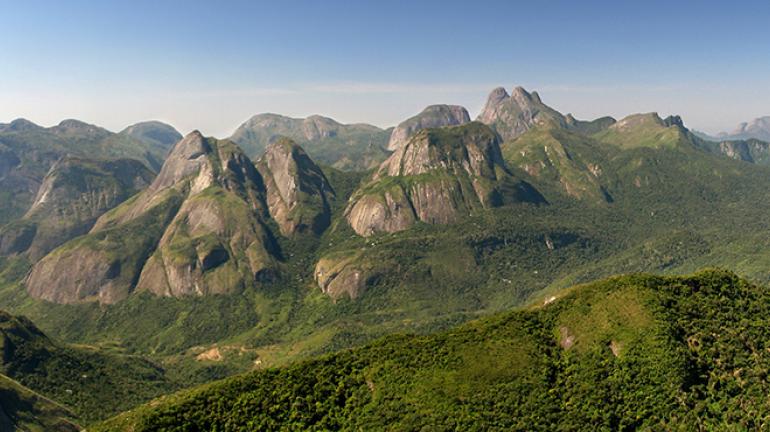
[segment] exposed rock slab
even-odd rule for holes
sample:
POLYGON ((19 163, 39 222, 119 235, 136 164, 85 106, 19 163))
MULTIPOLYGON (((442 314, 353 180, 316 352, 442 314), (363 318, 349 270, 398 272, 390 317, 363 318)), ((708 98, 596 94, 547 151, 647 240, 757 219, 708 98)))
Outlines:
POLYGON ((50 253, 34 266, 26 282, 28 291, 32 296, 59 303, 90 301, 112 303, 122 300, 135 291, 142 290, 165 296, 202 295, 233 292, 272 277, 276 274, 279 253, 272 234, 264 223, 268 216, 263 179, 247 156, 233 143, 204 137, 196 131, 188 135, 174 147, 159 174, 145 191, 99 218, 89 234, 67 243, 50 253))
POLYGON ((304 233, 320 234, 329 226, 331 215, 330 203, 335 197, 335 193, 322 171, 296 143, 286 138, 282 138, 269 145, 264 155, 257 161, 256 166, 265 181, 268 208, 271 216, 278 224, 283 235, 288 236, 304 233))
POLYGON ((544 202, 543 196, 527 183, 515 178, 505 166, 501 154, 497 135, 489 128, 479 123, 471 123, 466 125, 439 129, 427 129, 419 132, 382 164, 372 178, 352 196, 345 215, 352 228, 360 235, 367 236, 379 232, 394 232, 406 229, 418 221, 433 224, 451 223, 477 209, 492 207, 515 202, 544 202))
POLYGON ((420 113, 400 123, 392 132, 388 145, 388 149, 393 151, 396 150, 407 142, 409 138, 422 129, 439 127, 460 125, 470 122, 470 117, 466 109, 462 106, 450 105, 432 105, 427 107, 420 113))

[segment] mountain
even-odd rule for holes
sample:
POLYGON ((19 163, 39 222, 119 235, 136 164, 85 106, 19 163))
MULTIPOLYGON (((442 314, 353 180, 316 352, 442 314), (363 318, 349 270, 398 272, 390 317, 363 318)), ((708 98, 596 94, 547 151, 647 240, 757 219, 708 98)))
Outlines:
POLYGON ((394 128, 387 146, 388 150, 394 151, 406 143, 411 136, 422 129, 446 126, 452 126, 464 124, 470 122, 470 117, 467 111, 464 107, 453 105, 432 105, 427 107, 420 113, 402 122, 394 128))
POLYGON ((572 130, 584 134, 593 134, 605 129, 616 122, 612 117, 604 117, 591 121, 583 121, 575 119, 571 114, 563 115, 554 109, 544 104, 537 92, 530 93, 521 87, 514 87, 510 94, 502 87, 498 87, 491 92, 484 107, 476 120, 488 125, 506 141, 517 138, 533 127, 549 125, 572 130))
POLYGON ((29 293, 34 297, 56 302, 98 301, 102 303, 112 303, 124 299, 135 290, 170 296, 233 292, 272 277, 277 271, 279 252, 269 228, 265 224, 268 213, 263 180, 250 160, 231 142, 205 138, 196 131, 187 136, 174 147, 155 180, 145 191, 99 218, 91 232, 58 248, 34 265, 26 283, 29 293))
POLYGON ((259 114, 251 118, 240 126, 230 138, 242 148, 250 157, 256 157, 262 154, 269 144, 281 137, 286 137, 301 145, 316 162, 341 169, 352 170, 367 170, 377 165, 387 157, 389 152, 385 149, 391 132, 366 124, 341 124, 332 119, 320 116, 312 116, 304 119, 287 117, 275 114, 259 114))
POLYGON ((730 132, 721 132, 714 136, 702 132, 698 132, 699 136, 704 139, 717 142, 724 141, 757 140, 770 142, 770 116, 766 116, 757 118, 749 122, 740 123, 737 127, 730 132))
POLYGON ((553 123, 559 126, 565 126, 566 122, 564 116, 555 110, 543 104, 537 92, 530 93, 521 87, 515 87, 510 94, 502 87, 498 87, 491 92, 483 109, 477 118, 478 121, 488 125, 501 136, 504 141, 516 138, 534 126, 549 123, 553 123))
POLYGON ((81 430, 71 419, 73 415, 68 409, 49 399, 40 395, 9 378, 0 374, 0 430, 7 431, 33 431, 74 432, 81 430))
MULTIPOLYGON (((78 347, 61 344, 49 338, 28 319, 0 311, 0 373, 39 394, 24 394, 27 399, 36 399, 49 408, 55 408, 56 417, 76 418, 87 421, 102 419, 147 400, 182 387, 167 377, 161 367, 141 357, 104 353, 94 348, 78 347), (64 405, 51 406, 51 402, 39 395, 40 393, 64 405)), ((14 416, 6 410, 15 408, 6 404, 14 403, 12 399, 0 398, 0 404, 8 417, 14 416)), ((8 378, 0 378, 0 395, 8 384, 8 378)), ((17 409, 22 401, 15 401, 17 409)))
POLYGON ((722 429, 728 424, 748 430, 761 429, 763 420, 755 414, 767 409, 766 395, 770 388, 765 376, 770 354, 764 347, 770 331, 764 319, 770 312, 770 293, 726 271, 709 270, 688 277, 663 277, 640 275, 613 278, 576 287, 547 298, 526 309, 506 312, 431 335, 394 335, 362 347, 281 368, 255 372, 165 398, 126 413, 94 427, 93 431, 156 430, 280 429, 288 426, 304 430, 477 430, 577 430, 722 429))
POLYGON ((174 151, 153 186, 101 217, 89 234, 64 244, 34 265, 10 258, 0 258, 0 305, 33 318, 49 335, 68 342, 123 349, 172 362, 185 358, 185 366, 209 360, 225 370, 271 367, 354 346, 393 332, 431 333, 485 315, 517 307, 570 286, 614 274, 645 271, 671 275, 691 272, 707 266, 726 267, 761 283, 767 283, 770 254, 761 246, 770 241, 765 221, 770 208, 768 167, 729 158, 713 150, 688 130, 681 119, 648 113, 630 116, 617 122, 608 118, 583 123, 562 115, 564 121, 531 125, 521 136, 504 141, 490 128, 479 123, 421 130, 372 173, 344 172, 330 167, 305 163, 299 148, 284 140, 252 168, 222 151, 220 141, 193 146, 188 153, 174 151), (256 241, 269 266, 257 278, 242 244, 233 245, 235 236, 251 242, 253 225, 260 225, 271 242, 256 241), (222 208, 238 210, 217 219, 179 212, 179 207, 199 204, 219 216, 222 208), (220 221, 233 229, 223 233, 195 223, 220 221), (516 200, 516 184, 537 192, 528 200, 516 200), (206 173, 224 162, 229 167, 211 183, 206 173), (329 227, 315 231, 303 227, 327 218, 329 227), (222 207, 210 200, 221 195, 228 198, 222 207), (78 299, 96 299, 103 288, 103 304, 78 299), (355 207, 365 218, 349 220, 355 207), (68 290, 57 299, 57 283, 68 290), (42 294, 62 304, 38 300, 42 294), (190 192, 199 182, 206 190, 190 192))
POLYGON ((140 161, 131 159, 103 160, 93 160, 70 156, 65 156, 53 164, 44 178, 33 202, 26 214, 20 219, 0 229, 0 255, 26 253, 34 261, 66 241, 87 232, 99 216, 118 205, 135 193, 149 185, 155 175, 140 161))
POLYGON ((668 146, 676 146, 684 143, 688 145, 693 143, 692 135, 678 116, 670 116, 663 120, 656 112, 630 115, 615 123, 593 136, 600 141, 625 148, 632 148, 645 147, 658 148, 668 146))
POLYGON ((21 217, 28 211, 45 176, 56 161, 65 156, 71 156, 92 159, 108 159, 129 158, 141 161, 151 168, 158 169, 166 154, 152 145, 125 134, 115 134, 97 126, 91 125, 75 120, 65 120, 56 126, 45 128, 23 119, 18 119, 8 124, 0 125, 0 226, 21 217))
POLYGON ((765 165, 770 165, 770 143, 756 139, 747 139, 745 140, 729 140, 719 142, 714 150, 719 153, 731 158, 747 162, 765 165))
POLYGON ((607 189, 606 179, 607 159, 606 146, 588 137, 563 128, 545 125, 532 128, 517 138, 502 144, 502 154, 507 164, 526 172, 532 182, 551 199, 555 199, 552 194, 565 194, 570 197, 596 203, 612 202, 613 200, 607 189))
POLYGON ((543 202, 542 196, 529 185, 515 178, 505 167, 500 151, 498 139, 491 129, 479 122, 466 125, 447 128, 423 130, 415 135, 384 162, 368 182, 355 192, 346 211, 346 218, 356 233, 366 236, 379 232, 394 232, 404 230, 419 221, 431 224, 448 224, 476 209, 494 207, 513 202, 543 202))
POLYGON ((169 125, 158 121, 145 121, 129 126, 119 133, 122 135, 126 135, 145 143, 161 152, 167 153, 177 142, 183 138, 181 134, 176 129, 169 125))
POLYGON ((757 118, 747 123, 742 123, 734 130, 730 134, 731 138, 750 139, 756 139, 764 141, 770 141, 770 116, 757 118))
POLYGON ((320 234, 329 226, 331 215, 331 202, 335 197, 335 193, 323 172, 310 158, 300 146, 286 138, 280 138, 267 147, 265 154, 255 164, 265 183, 267 204, 271 217, 278 223, 281 233, 285 236, 308 232, 320 234))

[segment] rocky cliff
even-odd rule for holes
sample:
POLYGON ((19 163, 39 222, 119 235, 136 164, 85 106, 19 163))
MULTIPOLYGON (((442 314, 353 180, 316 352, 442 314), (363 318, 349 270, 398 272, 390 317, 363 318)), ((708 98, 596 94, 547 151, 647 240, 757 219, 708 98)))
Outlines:
POLYGON ((331 215, 330 201, 334 199, 335 193, 322 171, 310 158, 301 147, 287 138, 282 138, 269 145, 264 155, 257 161, 256 166, 264 179, 265 183, 268 208, 271 216, 278 224, 283 235, 290 236, 301 233, 311 233, 320 234, 329 226, 331 215))
POLYGON ((543 197, 530 185, 514 177, 504 165, 497 136, 490 128, 479 123, 470 123, 466 125, 420 131, 383 163, 368 182, 353 194, 345 213, 347 219, 354 230, 360 235, 366 236, 379 232, 394 232, 406 229, 418 221, 433 224, 444 224, 452 222, 476 209, 499 206, 508 203, 525 201, 542 203, 543 197))
POLYGON ((88 232, 98 217, 149 185, 154 176, 146 166, 137 160, 125 159, 106 161, 67 156, 54 163, 43 181, 30 208, 23 218, 0 229, 0 255, 25 253, 34 261, 65 241, 88 232))
POLYGON ((188 135, 174 147, 157 177, 146 190, 100 218, 88 234, 66 243, 46 256, 34 266, 26 282, 28 292, 34 297, 60 303, 91 301, 111 303, 121 300, 137 289, 170 296, 232 292, 270 278, 277 272, 278 248, 264 220, 268 217, 264 183, 249 158, 233 143, 204 137, 196 131, 188 135))
POLYGON ((404 121, 394 128, 388 144, 388 149, 394 151, 406 143, 411 136, 423 129, 459 125, 470 122, 470 118, 467 111, 464 107, 453 105, 432 105, 427 107, 420 113, 404 121))
POLYGON ((476 120, 488 125, 501 136, 504 141, 516 138, 535 126, 550 123, 563 127, 567 127, 567 122, 562 114, 544 104, 541 100, 537 92, 530 93, 521 87, 515 87, 510 94, 500 86, 491 92, 484 107, 476 120))

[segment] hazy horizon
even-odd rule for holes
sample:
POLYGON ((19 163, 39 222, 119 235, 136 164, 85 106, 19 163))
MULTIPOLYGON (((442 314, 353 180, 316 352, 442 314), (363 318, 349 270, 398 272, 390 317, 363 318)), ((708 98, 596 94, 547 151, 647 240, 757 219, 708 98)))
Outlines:
POLYGON ((116 131, 136 122, 153 119, 168 122, 184 133, 194 129, 219 137, 229 136, 241 122, 258 113, 271 112, 299 118, 318 113, 345 123, 369 123, 382 127, 392 126, 433 103, 463 104, 475 118, 492 88, 520 86, 539 92, 546 104, 584 120, 606 115, 620 118, 639 111, 681 115, 688 127, 710 133, 732 130, 738 123, 770 114, 770 65, 760 53, 770 37, 762 28, 770 6, 760 2, 742 2, 725 5, 700 1, 697 6, 654 1, 643 4, 587 3, 552 2, 547 5, 494 1, 471 5, 461 2, 391 2, 387 5, 299 2, 280 4, 232 1, 217 4, 177 2, 152 3, 144 1, 103 4, 41 1, 6 5, 0 20, 0 44, 6 59, 0 71, 0 123, 23 117, 47 127, 67 118, 75 118, 116 131))

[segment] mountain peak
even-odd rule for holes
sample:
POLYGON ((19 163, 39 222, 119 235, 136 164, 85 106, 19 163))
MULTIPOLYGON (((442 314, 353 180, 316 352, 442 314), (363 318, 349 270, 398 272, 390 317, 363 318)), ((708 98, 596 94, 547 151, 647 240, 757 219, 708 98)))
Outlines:
POLYGON ((168 124, 158 121, 152 120, 137 123, 127 127, 120 133, 134 138, 151 145, 164 151, 168 150, 176 143, 184 137, 172 126, 168 124))
POLYGON ((230 293, 270 278, 277 272, 276 259, 278 248, 265 220, 267 216, 264 183, 251 160, 231 141, 204 137, 197 129, 184 137, 173 149, 153 184, 137 196, 99 218, 89 234, 77 238, 51 252, 35 264, 26 283, 28 292, 35 297, 61 303, 88 301, 111 303, 124 299, 133 291, 146 291, 165 296, 203 295, 213 293, 230 293))
POLYGON ((8 124, 2 125, 2 129, 15 132, 33 130, 38 129, 42 129, 42 127, 26 119, 22 118, 19 118, 12 121, 8 124))
POLYGON ((302 147, 289 138, 281 137, 268 146, 265 153, 256 163, 256 168, 264 179, 268 209, 272 217, 276 220, 283 235, 288 236, 309 232, 320 234, 329 225, 331 216, 330 200, 336 195, 323 172, 310 158, 302 147))
POLYGON ((476 122, 463 125, 421 130, 413 136, 384 162, 376 173, 352 197, 345 214, 352 228, 360 235, 366 236, 379 232, 394 232, 406 229, 418 221, 434 224, 446 224, 454 222, 476 209, 523 201, 543 202, 542 196, 529 185, 514 178, 504 165, 497 135, 486 125, 476 122))
POLYGON ((400 123, 392 132, 388 145, 388 150, 396 150, 407 142, 409 138, 422 129, 439 127, 460 125, 470 122, 470 118, 467 111, 464 107, 456 105, 430 105, 418 114, 400 123))
POLYGON ((537 92, 530 93, 522 87, 518 86, 513 88, 510 95, 501 87, 494 89, 490 94, 484 107, 477 120, 489 126, 505 140, 515 139, 534 126, 549 123, 555 123, 563 126, 567 124, 562 114, 544 104, 537 92))

